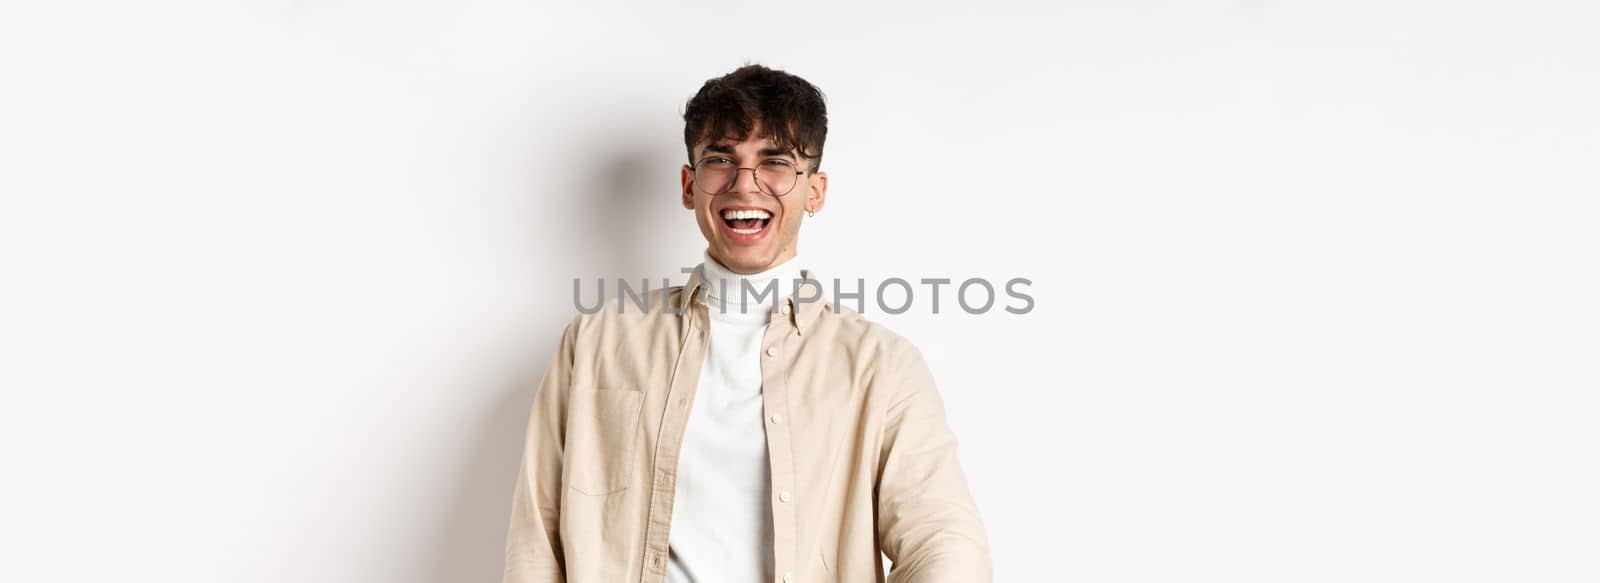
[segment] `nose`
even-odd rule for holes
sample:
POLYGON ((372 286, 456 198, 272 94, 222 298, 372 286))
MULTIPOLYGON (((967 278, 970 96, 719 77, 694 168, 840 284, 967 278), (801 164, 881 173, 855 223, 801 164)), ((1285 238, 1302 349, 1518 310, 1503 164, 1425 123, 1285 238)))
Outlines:
POLYGON ((730 186, 728 193, 758 195, 763 193, 756 182, 756 168, 738 168, 736 172, 734 184, 730 186), (749 171, 748 178, 745 178, 747 169, 749 171))

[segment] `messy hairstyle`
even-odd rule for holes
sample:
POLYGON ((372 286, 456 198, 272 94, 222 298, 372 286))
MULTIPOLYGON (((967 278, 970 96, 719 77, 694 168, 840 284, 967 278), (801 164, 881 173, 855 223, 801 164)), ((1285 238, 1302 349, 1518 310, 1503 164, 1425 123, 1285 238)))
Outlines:
POLYGON ((724 76, 708 80, 688 102, 684 112, 684 139, 690 162, 694 163, 694 149, 697 144, 725 137, 743 140, 748 138, 758 120, 764 132, 760 138, 770 138, 778 147, 794 149, 799 155, 811 160, 819 169, 827 128, 827 117, 824 96, 820 90, 800 77, 757 64, 748 64, 724 76))

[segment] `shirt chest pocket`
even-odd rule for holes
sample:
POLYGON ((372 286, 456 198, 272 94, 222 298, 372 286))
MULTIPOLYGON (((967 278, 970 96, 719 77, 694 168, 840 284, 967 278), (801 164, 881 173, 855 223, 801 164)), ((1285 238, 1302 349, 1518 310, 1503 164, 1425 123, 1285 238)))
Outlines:
POLYGON ((587 495, 602 495, 622 490, 629 486, 635 465, 632 460, 642 414, 643 392, 627 389, 574 387, 568 412, 565 446, 563 454, 563 477, 568 487, 587 495))

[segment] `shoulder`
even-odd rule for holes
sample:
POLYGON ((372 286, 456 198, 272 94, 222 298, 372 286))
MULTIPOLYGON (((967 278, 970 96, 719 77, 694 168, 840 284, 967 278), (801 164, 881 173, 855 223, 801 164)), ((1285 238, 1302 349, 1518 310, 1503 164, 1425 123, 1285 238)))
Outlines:
POLYGON ((829 302, 820 311, 814 324, 817 333, 833 340, 830 344, 851 362, 863 367, 862 372, 867 379, 889 375, 899 375, 907 372, 909 368, 926 368, 922 354, 913 341, 882 323, 871 320, 854 310, 829 302))
POLYGON ((677 323, 684 285, 630 289, 627 293, 620 290, 610 292, 599 304, 574 302, 578 312, 569 320, 566 333, 578 338, 612 337, 619 333, 652 330, 677 323))

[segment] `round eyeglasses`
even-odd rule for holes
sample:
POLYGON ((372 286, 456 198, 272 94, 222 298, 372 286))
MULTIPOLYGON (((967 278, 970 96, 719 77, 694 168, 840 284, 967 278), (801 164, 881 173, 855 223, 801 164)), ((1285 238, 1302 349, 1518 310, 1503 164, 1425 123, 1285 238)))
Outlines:
POLYGON ((758 189, 762 192, 775 197, 781 197, 793 190, 799 176, 816 169, 815 165, 806 170, 800 170, 792 162, 778 158, 765 159, 755 168, 741 168, 729 158, 722 156, 710 156, 691 166, 695 184, 708 194, 713 195, 726 194, 736 182, 740 171, 748 169, 752 171, 758 189))

